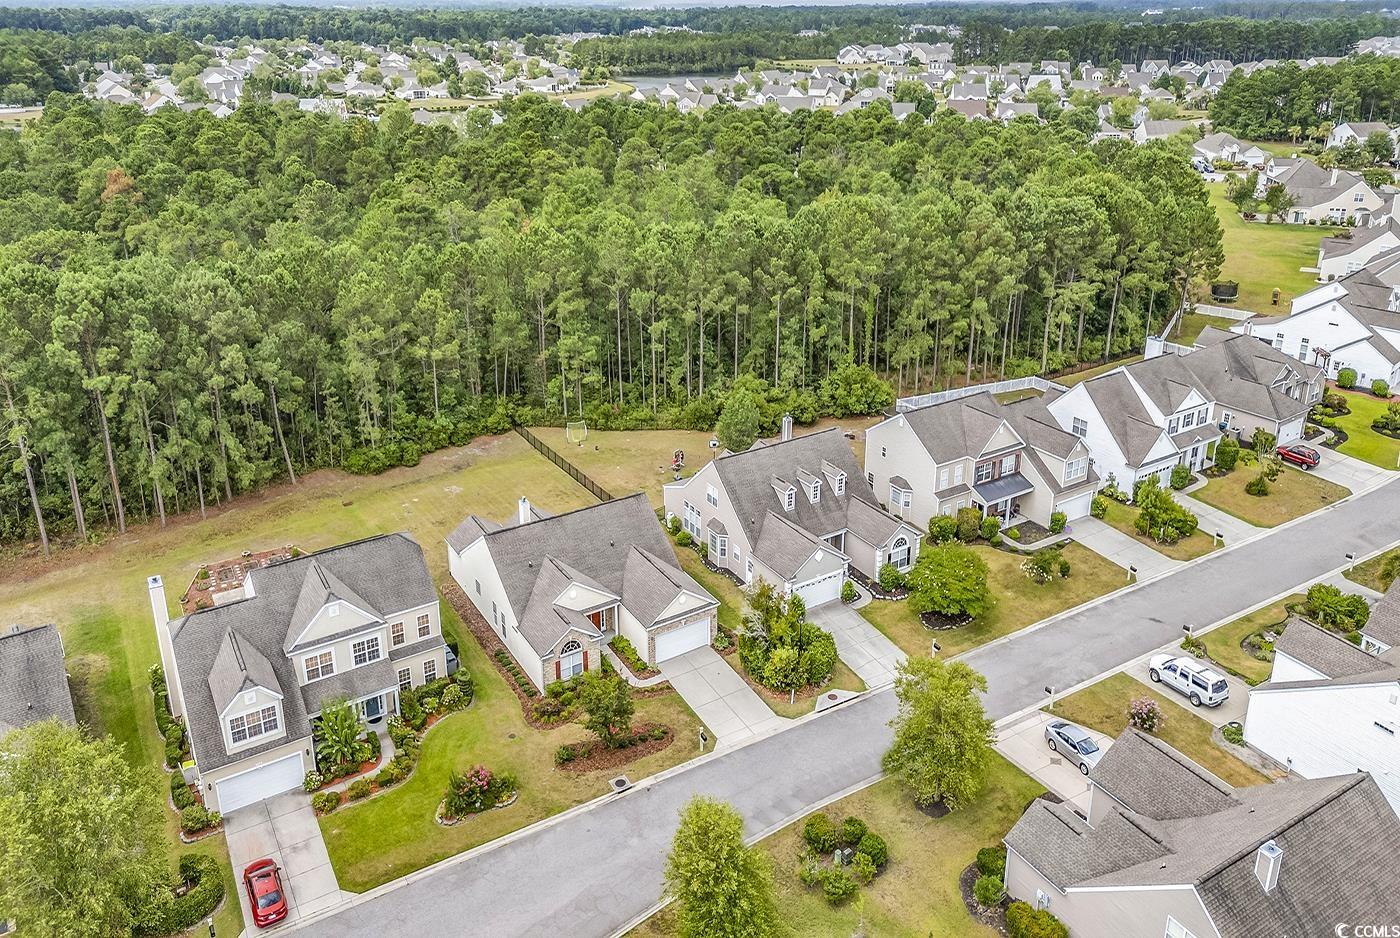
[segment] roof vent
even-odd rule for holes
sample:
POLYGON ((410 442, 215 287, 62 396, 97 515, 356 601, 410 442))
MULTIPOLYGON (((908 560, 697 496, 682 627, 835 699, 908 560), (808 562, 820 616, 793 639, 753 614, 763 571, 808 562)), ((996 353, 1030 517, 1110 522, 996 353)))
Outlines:
POLYGON ((1257 851, 1254 872, 1266 894, 1270 893, 1277 887, 1282 860, 1283 850, 1272 840, 1262 845, 1257 851))

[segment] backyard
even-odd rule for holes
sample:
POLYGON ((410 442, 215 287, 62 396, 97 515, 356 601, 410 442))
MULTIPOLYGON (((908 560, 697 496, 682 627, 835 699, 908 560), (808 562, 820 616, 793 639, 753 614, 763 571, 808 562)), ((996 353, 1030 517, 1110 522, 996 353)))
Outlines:
POLYGON ((1271 661, 1261 661, 1243 649, 1241 642, 1247 636, 1265 627, 1281 624, 1289 617, 1287 606, 1304 601, 1304 594, 1294 594, 1198 636, 1205 644, 1208 657, 1225 670, 1240 677, 1251 685, 1260 684, 1269 678, 1272 668, 1271 661))
POLYGON ((968 625, 955 629, 932 631, 925 627, 906 602, 875 601, 859 610, 863 616, 909 655, 928 655, 933 639, 940 644, 940 656, 956 655, 1127 585, 1127 571, 1077 543, 1069 543, 1063 549, 1063 557, 1071 563, 1071 576, 1042 585, 1034 584, 1020 567, 1027 555, 977 544, 971 548, 988 564, 988 584, 996 604, 988 614, 968 625))
POLYGON ((1108 508, 1103 521, 1127 535, 1172 559, 1186 561, 1205 555, 1218 546, 1211 536, 1199 530, 1173 544, 1160 543, 1152 538, 1137 531, 1135 525, 1139 512, 1137 508, 1106 497, 1108 508))
POLYGON ((1161 694, 1126 674, 1119 673, 1072 694, 1055 703, 1047 712, 1117 738, 1128 727, 1127 712, 1133 699, 1146 696, 1156 699, 1165 718, 1156 735, 1231 785, 1244 786, 1266 783, 1269 779, 1213 742, 1211 724, 1171 701, 1161 694))
MULTIPOLYGON (((800 819, 759 843, 772 862, 778 915, 792 935, 840 938, 857 935, 957 938, 994 938, 997 932, 970 919, 959 892, 958 877, 981 847, 995 846, 1043 788, 1000 756, 993 753, 983 792, 968 807, 935 820, 916 809, 901 784, 888 778, 821 809, 839 823, 844 816, 858 816, 885 838, 889 849, 890 864, 857 899, 840 906, 829 905, 819 889, 803 887, 796 877, 802 845, 800 819)), ((667 909, 630 932, 631 938, 655 938, 677 934, 675 918, 667 909)))
POLYGON ((1329 387, 1345 396, 1351 413, 1334 418, 1340 428, 1348 434, 1348 440, 1336 448, 1340 452, 1388 470, 1400 469, 1400 439, 1385 436, 1371 429, 1371 422, 1387 410, 1388 401, 1362 391, 1345 391, 1329 387))
POLYGON ((1349 490, 1309 472, 1285 466, 1274 481, 1269 483, 1269 494, 1262 496, 1250 495, 1244 487, 1259 474, 1257 466, 1247 466, 1241 463, 1235 470, 1221 477, 1210 479, 1206 486, 1191 492, 1189 497, 1208 504, 1248 523, 1260 527, 1272 527, 1339 501, 1350 494, 1349 490))
POLYGON ((1201 332, 1208 326, 1227 331, 1236 321, 1228 318, 1194 312, 1184 314, 1167 339, 1173 343, 1189 347, 1194 345, 1201 332))
MULTIPOLYGON (((342 889, 361 892, 608 792, 607 779, 618 774, 618 767, 577 774, 554 766, 553 756, 560 745, 593 738, 577 723, 565 723, 543 731, 526 725, 518 699, 446 602, 441 605, 444 627, 458 635, 463 664, 474 677, 477 693, 469 710, 450 716, 426 734, 418 767, 411 778, 387 792, 361 804, 350 803, 319 820, 342 889), (439 826, 433 818, 452 768, 463 771, 482 764, 493 772, 513 772, 520 780, 520 797, 510 807, 479 814, 454 827, 439 826)), ((635 723, 663 723, 676 732, 675 740, 665 749, 625 765, 626 774, 637 780, 699 755, 696 742, 700 722, 675 692, 654 697, 636 699, 635 723)))
POLYGON ((1218 279, 1236 281, 1239 285, 1237 304, 1241 308, 1265 314, 1285 312, 1293 298, 1316 287, 1315 274, 1303 272, 1299 268, 1316 266, 1321 239, 1341 229, 1330 227, 1244 221, 1225 196, 1225 183, 1214 183, 1206 186, 1222 229, 1225 260, 1218 279), (1281 292, 1279 307, 1272 306, 1272 292, 1277 287, 1281 292))

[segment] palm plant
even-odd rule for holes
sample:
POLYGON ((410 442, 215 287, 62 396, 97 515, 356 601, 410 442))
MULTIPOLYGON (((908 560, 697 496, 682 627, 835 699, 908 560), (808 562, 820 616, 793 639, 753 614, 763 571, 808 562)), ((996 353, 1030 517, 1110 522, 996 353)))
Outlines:
POLYGON ((316 751, 317 758, 323 770, 353 762, 357 753, 359 737, 364 732, 365 726, 358 712, 346 699, 324 703, 315 729, 316 751))

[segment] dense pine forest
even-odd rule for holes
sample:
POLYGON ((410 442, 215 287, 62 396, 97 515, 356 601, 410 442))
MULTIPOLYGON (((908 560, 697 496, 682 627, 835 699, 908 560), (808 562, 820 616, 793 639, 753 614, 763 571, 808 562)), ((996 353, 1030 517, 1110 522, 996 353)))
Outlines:
POLYGON ((1381 121, 1392 124, 1400 119, 1400 59, 1365 56, 1303 70, 1292 62, 1246 74, 1231 74, 1212 102, 1210 112, 1214 125, 1244 137, 1297 141, 1326 135, 1333 125, 1348 121, 1381 121))
POLYGON ((0 484, 0 539, 33 541, 40 533, 83 536, 216 503, 270 481, 331 464, 369 472, 516 420, 557 422, 584 414, 593 426, 711 425, 736 377, 800 419, 851 411, 871 368, 904 392, 971 375, 1025 374, 1132 350, 1177 307, 1185 284, 1219 266, 1221 233, 1199 178, 1173 145, 1089 144, 1071 122, 992 124, 946 114, 897 124, 883 105, 843 117, 716 108, 701 119, 648 105, 601 102, 579 113, 533 96, 515 100, 500 126, 417 126, 401 104, 373 122, 315 116, 248 101, 227 119, 166 109, 151 115, 56 94, 23 134, 0 134, 0 400, 8 444, 0 484))

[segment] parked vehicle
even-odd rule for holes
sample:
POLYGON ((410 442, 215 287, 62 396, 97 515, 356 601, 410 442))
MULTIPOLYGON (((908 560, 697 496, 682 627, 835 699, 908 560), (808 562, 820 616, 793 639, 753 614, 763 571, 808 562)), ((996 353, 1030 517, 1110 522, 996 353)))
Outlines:
POLYGON ((1045 735, 1049 748, 1077 766, 1082 774, 1087 776, 1092 768, 1100 762, 1103 752, 1095 741, 1085 729, 1067 721, 1055 720, 1046 725, 1045 735))
POLYGON ((281 921, 287 916, 288 908, 285 893, 280 877, 280 869, 272 859, 264 858, 254 862, 244 870, 243 877, 254 922, 257 927, 266 927, 281 921))
POLYGON ((1192 658, 1158 654, 1149 661, 1149 676, 1153 682, 1162 683, 1188 698, 1193 706, 1216 707, 1229 698, 1229 685, 1222 675, 1192 658))
POLYGON ((1306 470, 1316 468, 1320 463, 1320 454, 1316 449, 1302 445, 1295 444, 1277 447, 1277 454, 1282 460, 1292 463, 1306 470))

